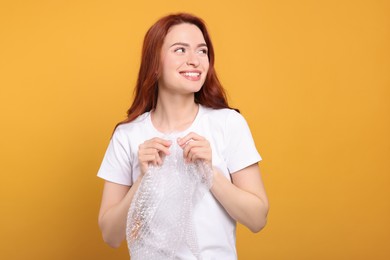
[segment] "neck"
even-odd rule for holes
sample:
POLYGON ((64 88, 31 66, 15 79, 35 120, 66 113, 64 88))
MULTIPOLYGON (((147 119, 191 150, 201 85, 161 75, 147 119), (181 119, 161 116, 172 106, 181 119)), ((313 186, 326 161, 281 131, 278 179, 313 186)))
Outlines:
POLYGON ((160 131, 166 133, 177 131, 183 131, 189 127, 195 119, 198 112, 199 106, 195 103, 193 95, 187 97, 179 96, 174 96, 169 98, 164 98, 159 96, 157 101, 156 108, 152 112, 152 121, 154 126, 160 131))

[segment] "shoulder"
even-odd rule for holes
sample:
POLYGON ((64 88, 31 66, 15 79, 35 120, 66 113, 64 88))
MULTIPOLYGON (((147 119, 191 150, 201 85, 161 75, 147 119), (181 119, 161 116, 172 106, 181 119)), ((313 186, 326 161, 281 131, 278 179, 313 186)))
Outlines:
POLYGON ((202 107, 204 116, 205 116, 212 120, 213 122, 222 124, 224 126, 229 126, 232 124, 241 124, 246 122, 244 118, 240 113, 233 109, 228 108, 216 109, 206 107, 202 107))
POLYGON ((203 106, 202 105, 203 114, 207 116, 212 117, 223 119, 225 119, 231 116, 240 115, 237 111, 233 109, 227 108, 216 109, 203 106))
POLYGON ((120 142, 124 142, 129 143, 130 139, 134 141, 139 139, 142 140, 147 126, 146 121, 147 123, 147 117, 149 113, 150 112, 145 112, 147 113, 142 114, 132 121, 127 123, 123 123, 117 126, 112 136, 112 139, 117 140, 120 142))
POLYGON ((114 134, 116 133, 120 134, 133 132, 139 130, 137 129, 142 129, 145 125, 149 112, 145 112, 132 121, 131 122, 119 124, 116 128, 114 134))
POLYGON ((233 109, 226 108, 220 109, 215 109, 204 107, 202 110, 202 117, 201 121, 200 126, 203 130, 210 133, 210 139, 220 139, 225 145, 230 139, 240 138, 242 134, 246 133, 248 128, 248 124, 244 118, 240 113, 233 109))

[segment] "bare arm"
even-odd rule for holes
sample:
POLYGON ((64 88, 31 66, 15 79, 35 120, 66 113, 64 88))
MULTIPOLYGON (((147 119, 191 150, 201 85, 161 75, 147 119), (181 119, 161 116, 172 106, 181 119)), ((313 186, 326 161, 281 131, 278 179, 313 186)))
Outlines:
POLYGON ((256 163, 232 174, 232 183, 217 170, 214 170, 214 182, 211 191, 216 198, 222 205, 231 217, 249 228, 253 232, 259 232, 266 224, 268 210, 269 208, 268 201, 262 181, 258 164, 256 163))
MULTIPOLYGON (((217 170, 214 167, 214 175, 213 184, 211 191, 215 197, 222 205, 231 217, 249 228, 253 232, 259 232, 265 225, 269 206, 268 201, 260 173, 259 165, 256 163, 231 174, 232 178, 232 183, 217 170)), ((203 160, 210 165, 212 153, 209 143, 205 138, 194 133, 189 134, 177 141, 184 150, 183 154, 185 159, 192 162, 199 159, 203 160)))
POLYGON ((102 232, 103 240, 112 247, 118 248, 122 242, 126 237, 126 232, 127 216, 130 205, 134 195, 137 190, 146 171, 149 163, 156 165, 162 163, 161 154, 169 155, 169 150, 170 142, 159 138, 154 138, 144 142, 144 143, 139 146, 138 157, 141 172, 140 176, 131 187, 106 181, 104 187, 98 222, 99 222, 99 226, 102 232))
POLYGON ((101 230, 104 241, 112 247, 116 248, 120 246, 126 235, 126 227, 127 215, 131 202, 136 190, 137 190, 142 178, 140 177, 131 187, 110 182, 106 181, 104 185, 102 200, 99 215, 99 226, 101 230))

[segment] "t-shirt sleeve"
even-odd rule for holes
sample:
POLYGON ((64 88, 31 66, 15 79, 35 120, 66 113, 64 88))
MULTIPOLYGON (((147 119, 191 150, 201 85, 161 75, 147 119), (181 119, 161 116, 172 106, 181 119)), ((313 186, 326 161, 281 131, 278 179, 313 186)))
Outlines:
POLYGON ((131 170, 132 172, 131 161, 131 155, 130 146, 125 133, 117 128, 114 133, 111 139, 108 147, 104 156, 102 163, 98 172, 97 176, 108 181, 124 185, 132 186, 131 170))
POLYGON ((226 125, 226 133, 227 140, 226 155, 226 162, 230 173, 236 172, 244 168, 260 161, 261 161, 261 157, 257 150, 251 133, 248 125, 246 121, 243 116, 239 113, 233 110, 227 118, 226 125))

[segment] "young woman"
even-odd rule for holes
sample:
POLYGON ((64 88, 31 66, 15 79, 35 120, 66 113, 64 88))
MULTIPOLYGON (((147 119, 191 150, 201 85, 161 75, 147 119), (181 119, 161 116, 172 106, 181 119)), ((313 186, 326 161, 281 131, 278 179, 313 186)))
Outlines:
MULTIPOLYGON (((133 103, 128 111, 128 118, 116 127, 98 174, 105 182, 99 216, 99 223, 104 241, 113 247, 118 247, 126 237, 126 228, 127 214, 134 195, 150 165, 162 165, 165 156, 169 156, 173 141, 183 149, 183 159, 187 162, 202 161, 211 167, 213 178, 211 188, 201 200, 194 210, 194 222, 201 259, 236 259, 235 237, 236 221, 240 222, 254 232, 258 232, 265 226, 268 209, 268 202, 261 178, 258 163, 261 159, 257 151, 246 121, 239 113, 228 106, 225 94, 214 69, 214 50, 204 22, 191 14, 180 13, 161 18, 150 28, 145 37, 142 53, 142 59, 133 103), (174 132, 179 138, 175 141, 163 139, 165 135, 174 132)), ((180 253, 179 259, 195 259, 188 250, 180 253)))

